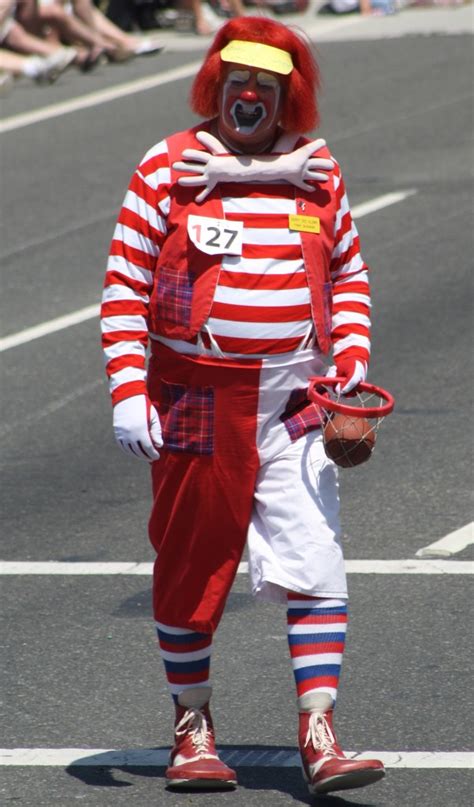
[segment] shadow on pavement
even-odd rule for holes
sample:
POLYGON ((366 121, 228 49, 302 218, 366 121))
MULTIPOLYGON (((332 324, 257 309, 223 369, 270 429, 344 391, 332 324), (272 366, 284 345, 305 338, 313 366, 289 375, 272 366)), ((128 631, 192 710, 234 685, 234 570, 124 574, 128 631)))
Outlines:
MULTIPOLYGON (((219 750, 223 759, 235 768, 238 775, 239 787, 237 792, 247 791, 264 791, 269 790, 287 794, 296 803, 321 807, 356 807, 356 803, 349 797, 338 795, 311 797, 308 793, 299 768, 294 764, 273 765, 269 764, 270 757, 285 755, 295 755, 295 748, 285 748, 274 746, 220 746, 219 750), (237 755, 242 758, 250 754, 256 757, 256 762, 239 764, 238 759, 233 760, 237 755), (257 763, 259 757, 266 761, 261 764, 257 763)), ((106 788, 118 788, 133 787, 133 781, 129 781, 118 773, 163 780, 163 796, 166 803, 165 777, 166 761, 169 750, 167 746, 152 749, 115 751, 108 751, 93 754, 89 757, 83 757, 70 764, 65 770, 68 775, 82 781, 86 786, 106 788), (143 763, 145 756, 148 760, 143 763)), ((215 789, 207 791, 197 791, 190 789, 179 792, 192 794, 197 797, 202 793, 216 793, 215 789)), ((375 802, 357 801, 357 807, 375 807, 375 802)))

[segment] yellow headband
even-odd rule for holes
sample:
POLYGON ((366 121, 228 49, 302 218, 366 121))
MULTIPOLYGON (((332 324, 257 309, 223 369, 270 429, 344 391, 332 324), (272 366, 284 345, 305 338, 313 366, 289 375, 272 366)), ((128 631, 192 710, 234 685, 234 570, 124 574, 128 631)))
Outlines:
POLYGON ((285 50, 261 43, 252 41, 232 40, 220 52, 221 59, 226 62, 231 62, 269 70, 284 75, 288 75, 293 70, 293 65, 291 54, 285 50))

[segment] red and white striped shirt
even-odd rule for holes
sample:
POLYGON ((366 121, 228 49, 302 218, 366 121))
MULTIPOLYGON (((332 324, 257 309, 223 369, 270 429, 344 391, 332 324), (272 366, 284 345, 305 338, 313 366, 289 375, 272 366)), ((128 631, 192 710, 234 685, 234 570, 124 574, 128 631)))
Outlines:
POLYGON ((268 188, 257 184, 240 186, 235 183, 224 186, 223 205, 225 220, 242 222, 244 226, 242 255, 224 255, 213 304, 207 324, 220 349, 226 354, 258 356, 295 351, 307 335, 312 322, 309 290, 303 260, 299 233, 288 229, 288 215, 297 213, 295 199, 289 199, 284 193, 278 194, 278 186, 268 188))
MULTIPOLYGON (((228 183, 221 187, 225 219, 244 222, 242 255, 224 255, 210 316, 203 335, 204 352, 209 344, 208 333, 219 350, 228 357, 262 357, 280 354, 282 359, 308 341, 312 322, 309 290, 304 267, 299 233, 288 229, 288 215, 297 213, 295 199, 288 198, 288 186, 228 183)), ((166 236, 170 199, 169 193, 171 178, 166 141, 162 141, 147 153, 133 176, 115 229, 106 273, 102 312, 103 343, 113 402, 146 391, 145 353, 148 340, 147 317, 149 301, 153 286, 155 265, 166 236)), ((358 234, 352 219, 342 177, 337 165, 332 177, 337 204, 334 232, 334 245, 330 267, 333 290, 332 342, 334 355, 352 355, 368 362, 370 350, 370 301, 367 268, 360 255, 358 234)), ((159 338, 182 352, 196 353, 196 344, 159 338)))

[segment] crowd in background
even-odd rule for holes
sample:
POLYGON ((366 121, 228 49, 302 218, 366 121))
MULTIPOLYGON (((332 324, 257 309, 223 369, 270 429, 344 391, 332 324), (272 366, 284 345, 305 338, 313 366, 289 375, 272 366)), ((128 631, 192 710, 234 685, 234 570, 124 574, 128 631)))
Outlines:
MULTIPOLYGON (((0 92, 9 90, 17 78, 26 77, 39 83, 53 83, 65 69, 73 67, 84 72, 93 71, 99 64, 123 62, 143 55, 159 53, 163 47, 159 31, 172 28, 179 32, 207 36, 212 35, 227 18, 256 12, 276 14, 300 13, 307 10, 310 0, 0 0, 0 92)), ((325 4, 318 4, 318 13, 334 14, 347 13, 376 14, 389 14, 406 5, 455 4, 464 0, 330 0, 325 4)))
POLYGON ((11 84, 12 79, 24 76, 39 82, 54 82, 63 71, 72 66, 84 72, 92 71, 101 62, 122 62, 142 55, 160 52, 162 46, 154 35, 144 36, 140 27, 137 31, 123 28, 113 22, 101 7, 90 0, 0 0, 0 85, 11 84))

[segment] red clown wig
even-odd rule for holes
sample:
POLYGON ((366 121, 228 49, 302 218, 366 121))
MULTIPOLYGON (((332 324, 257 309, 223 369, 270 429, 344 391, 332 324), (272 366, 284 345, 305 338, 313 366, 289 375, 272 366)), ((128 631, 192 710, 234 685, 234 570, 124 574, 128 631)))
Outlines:
POLYGON ((281 122, 282 128, 289 132, 306 132, 314 128, 319 122, 319 116, 316 95, 319 88, 319 69, 308 45, 295 33, 282 24, 263 17, 243 17, 232 19, 219 30, 192 85, 190 99, 192 109, 197 114, 206 118, 212 118, 218 115, 218 99, 221 86, 223 63, 220 57, 220 52, 232 39, 262 43, 291 53, 294 68, 286 79, 287 84, 281 122))

